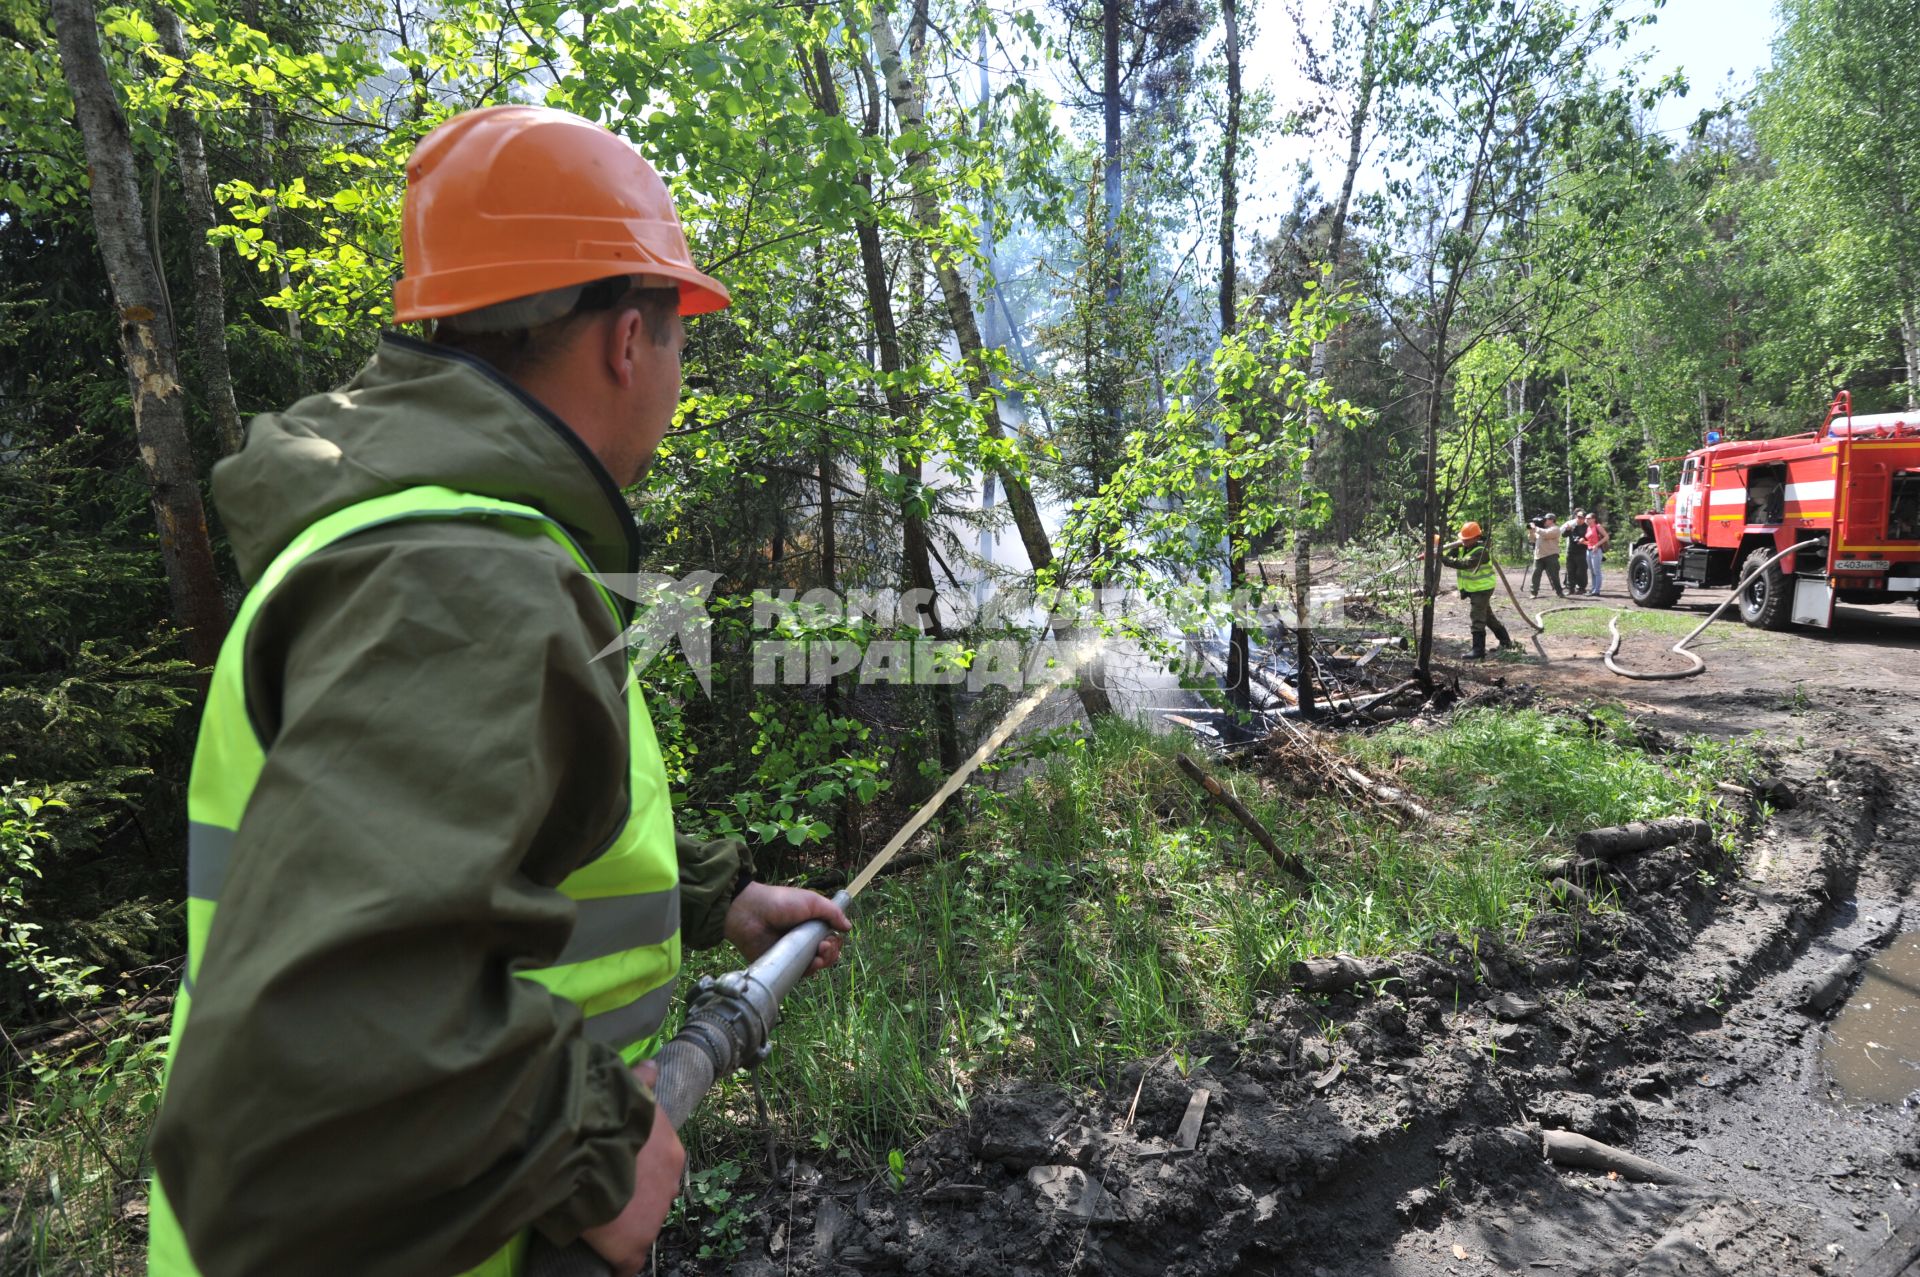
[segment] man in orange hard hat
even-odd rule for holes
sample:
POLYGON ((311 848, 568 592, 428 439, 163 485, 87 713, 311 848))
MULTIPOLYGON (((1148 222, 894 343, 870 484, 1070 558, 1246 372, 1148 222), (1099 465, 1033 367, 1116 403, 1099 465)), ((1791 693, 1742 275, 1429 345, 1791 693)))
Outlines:
MULTIPOLYGON (((429 322, 427 341, 391 332, 352 383, 252 421, 244 451, 216 467, 213 489, 250 591, 219 656, 190 782, 189 956, 175 1013, 166 1093, 155 1129, 149 1272, 167 1276, 519 1273, 533 1232, 560 1246, 582 1238, 620 1274, 638 1271, 675 1195, 685 1155, 648 1086, 683 949, 730 941, 752 958, 789 927, 816 917, 845 932, 848 919, 821 895, 754 882, 741 844, 676 839, 660 752, 644 701, 618 651, 630 607, 601 581, 637 571, 638 533, 620 489, 642 477, 676 409, 684 317, 728 306, 728 291, 695 267, 663 181, 627 144, 588 120, 542 108, 505 105, 454 116, 422 139, 409 163, 396 320, 429 322)), ((815 969, 838 959, 837 935, 816 954, 815 969)))
POLYGON ((1492 596, 1495 583, 1495 572, 1480 524, 1469 520, 1461 527, 1457 554, 1442 551, 1440 558, 1445 565, 1456 569, 1459 594, 1469 602, 1472 649, 1468 659, 1479 660, 1486 656, 1486 633, 1490 628, 1499 641, 1501 649, 1516 648, 1503 624, 1492 613, 1492 596))

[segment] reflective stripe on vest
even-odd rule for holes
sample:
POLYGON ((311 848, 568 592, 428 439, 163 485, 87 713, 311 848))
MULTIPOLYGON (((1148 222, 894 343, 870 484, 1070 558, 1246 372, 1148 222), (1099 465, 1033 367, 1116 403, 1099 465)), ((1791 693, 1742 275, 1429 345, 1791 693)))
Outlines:
MULTIPOLYGON (((630 730, 629 811, 625 823, 604 851, 563 879, 557 889, 577 902, 573 935, 552 966, 517 972, 582 1007, 587 1037, 617 1049, 630 1063, 649 1054, 669 1008, 681 957, 678 869, 665 771, 646 704, 629 671, 626 692, 630 730)), ((247 710, 244 659, 247 632, 265 599, 301 561, 326 546, 368 529, 401 521, 428 519, 487 519, 551 538, 591 577, 592 562, 559 525, 535 508, 423 485, 347 507, 310 525, 279 554, 249 591, 221 648, 202 720, 189 784, 188 956, 181 990, 176 998, 167 1068, 186 1030, 194 985, 205 977, 201 963, 247 805, 266 761, 247 710)), ((156 1179, 152 1185, 149 1221, 149 1273, 154 1277, 197 1277, 182 1231, 156 1179)), ((480 1277, 510 1277, 519 1271, 524 1234, 471 1273, 480 1277)), ((620 622, 619 603, 601 586, 600 593, 620 622)))
POLYGON ((1489 558, 1476 567, 1457 569, 1457 587, 1462 594, 1493 591, 1496 581, 1495 570, 1489 558))

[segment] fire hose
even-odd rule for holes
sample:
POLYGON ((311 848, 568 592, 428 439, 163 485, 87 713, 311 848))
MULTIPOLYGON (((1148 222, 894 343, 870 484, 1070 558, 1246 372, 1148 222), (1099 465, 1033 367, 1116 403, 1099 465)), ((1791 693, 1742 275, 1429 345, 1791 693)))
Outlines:
MULTIPOLYGON (((1825 536, 1792 545, 1771 555, 1750 570, 1738 581, 1730 595, 1697 626, 1667 650, 1692 662, 1688 669, 1663 671, 1638 671, 1621 666, 1615 659, 1623 639, 1617 624, 1625 609, 1598 605, 1611 613, 1608 624, 1611 641, 1602 658, 1607 670, 1625 678, 1644 681, 1670 680, 1696 676, 1706 669, 1705 659, 1686 648, 1731 606, 1759 575, 1789 554, 1826 543, 1825 536)), ((1525 610, 1502 567, 1495 562, 1495 569, 1517 613, 1537 633, 1545 633, 1544 617, 1555 613, 1597 610, 1595 605, 1572 604, 1543 609, 1537 620, 1525 610)))
MULTIPOLYGON (((680 1128, 716 1081, 741 1068, 754 1067, 768 1056, 781 1003, 807 971, 829 927, 818 919, 791 929, 746 968, 701 980, 690 998, 683 1028, 652 1058, 659 1071, 654 1088, 656 1112, 680 1128)), ((992 755, 1060 682, 1049 679, 1011 710, 1003 721, 832 901, 843 910, 850 910, 854 899, 986 759, 992 755)), ((528 1277, 609 1277, 608 1262, 582 1241, 557 1250, 535 1233, 528 1246, 524 1271, 528 1277)))

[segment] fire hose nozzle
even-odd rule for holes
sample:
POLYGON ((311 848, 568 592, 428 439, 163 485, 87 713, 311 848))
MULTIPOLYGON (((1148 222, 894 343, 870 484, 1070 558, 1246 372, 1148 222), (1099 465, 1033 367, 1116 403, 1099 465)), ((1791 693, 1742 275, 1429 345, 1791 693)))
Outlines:
MULTIPOLYGON (((657 1109, 679 1129, 715 1082, 740 1068, 756 1066, 768 1056, 781 1002, 807 972, 820 943, 830 932, 825 922, 815 920, 788 931, 748 967, 701 980, 690 999, 685 1025, 654 1057, 658 1072, 654 1090, 657 1109)), ((536 1234, 527 1251, 524 1270, 528 1277, 608 1277, 608 1264, 582 1242, 561 1250, 550 1247, 536 1234)), ((842 890, 832 900, 845 911, 851 908, 852 897, 842 890)))

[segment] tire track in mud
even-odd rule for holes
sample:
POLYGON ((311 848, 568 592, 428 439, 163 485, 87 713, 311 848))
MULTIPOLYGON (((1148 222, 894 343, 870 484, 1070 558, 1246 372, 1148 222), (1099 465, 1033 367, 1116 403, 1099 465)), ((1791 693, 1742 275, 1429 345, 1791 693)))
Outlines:
POLYGON ((835 1182, 803 1164, 766 1204, 735 1273, 1119 1274, 1352 1276, 1510 1272, 1620 1274, 1865 1273, 1916 1207, 1909 1193, 1920 1154, 1911 1111, 1846 1109, 1826 1102, 1818 1054, 1826 1016, 1804 1009, 1811 987, 1850 980, 1858 961, 1920 918, 1907 904, 1920 864, 1920 797, 1904 729, 1862 721, 1845 749, 1782 755, 1779 772, 1800 801, 1760 828, 1738 861, 1676 847, 1624 858, 1621 912, 1544 914, 1522 947, 1453 936, 1394 963, 1385 995, 1336 994, 1322 1003, 1279 994, 1242 1038, 1194 1041, 1185 1054, 1207 1062, 1184 1077, 1167 1060, 1134 1067, 1092 1093, 1018 1084, 979 1096, 969 1120, 914 1150, 905 1187, 835 1182), (1540 1151, 1540 1129, 1571 1129, 1697 1176, 1692 1188, 1635 1184, 1548 1166, 1540 1151), (1211 1092, 1197 1149, 1182 1153, 1170 1144, 1196 1088, 1211 1092))

